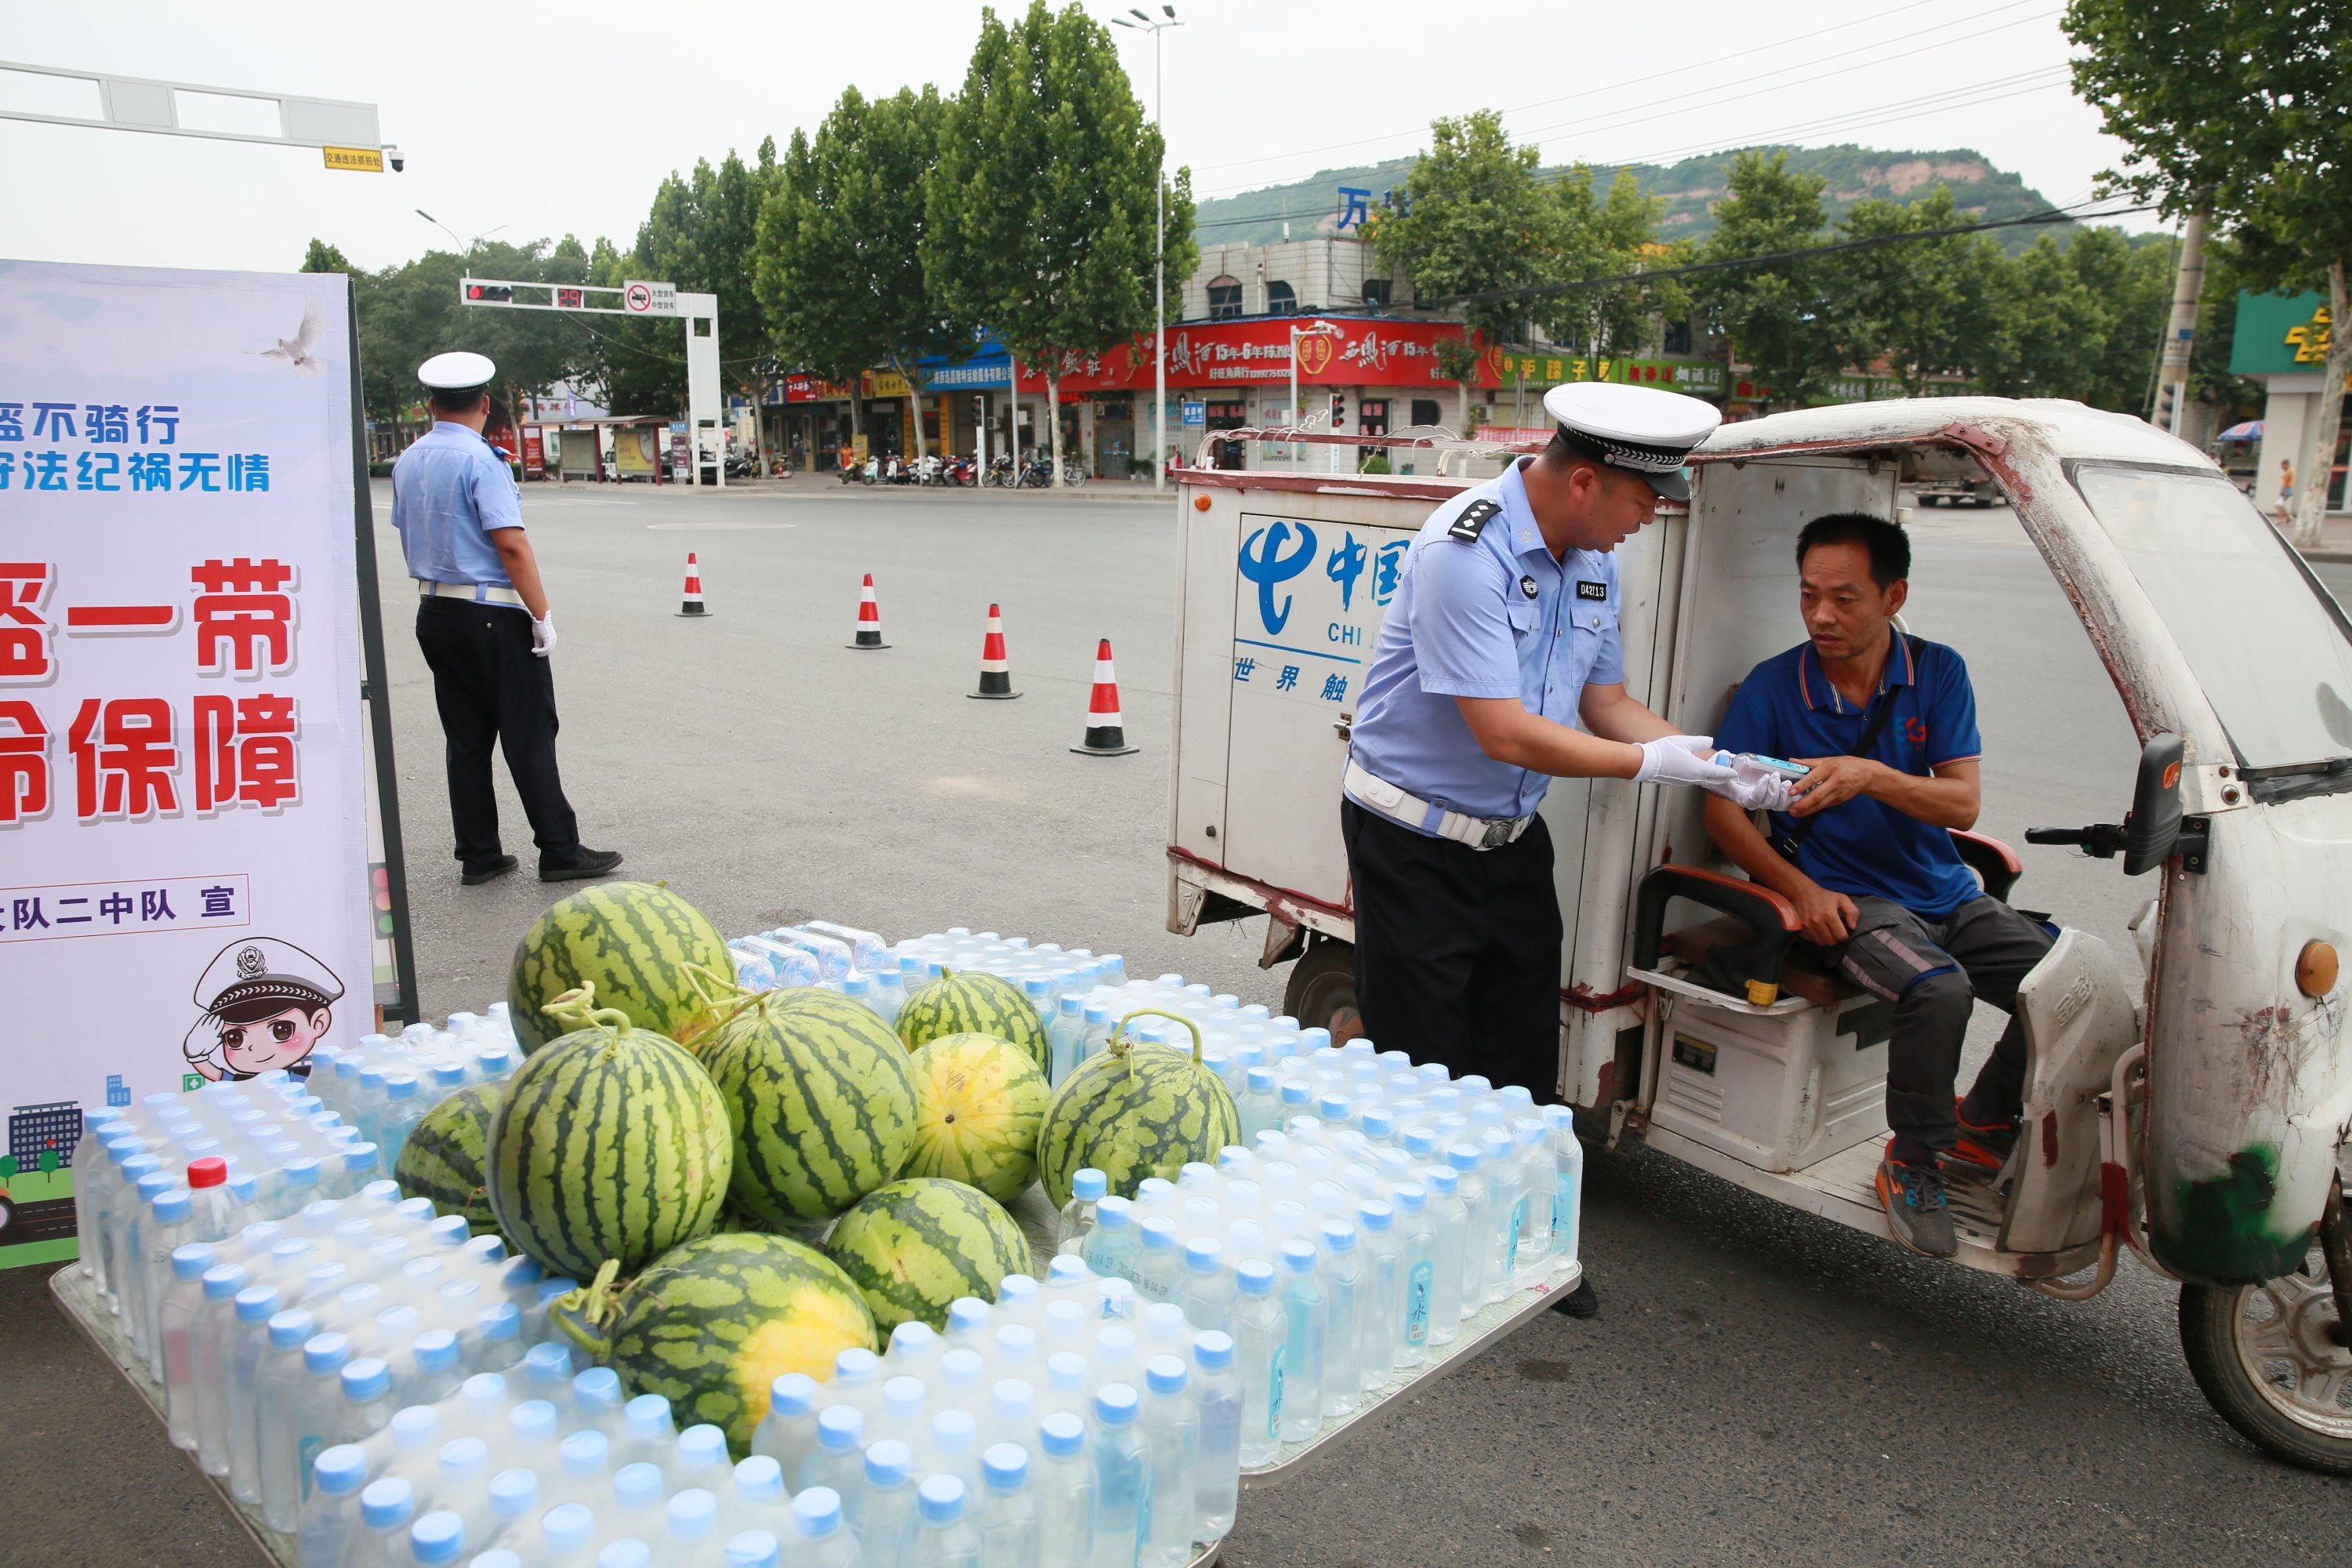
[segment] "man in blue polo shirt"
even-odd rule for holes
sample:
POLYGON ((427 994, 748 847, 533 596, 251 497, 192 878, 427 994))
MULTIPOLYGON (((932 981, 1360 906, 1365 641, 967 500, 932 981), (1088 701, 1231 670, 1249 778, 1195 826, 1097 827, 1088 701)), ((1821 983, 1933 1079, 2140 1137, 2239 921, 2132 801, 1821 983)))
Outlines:
POLYGON ((2049 930, 1984 893, 1954 848, 1949 833, 1972 827, 1979 813, 1979 742, 1973 693, 1963 660, 1952 648, 1895 633, 1891 622, 1907 599, 1910 546, 1900 526, 1860 513, 1818 517, 1801 531, 1797 551, 1806 643, 1758 665, 1738 689, 1716 737, 1721 747, 1803 762, 1812 771, 1794 785, 1790 810, 1772 814, 1769 841, 1735 803, 1708 800, 1705 823, 1717 847, 1753 879, 1793 903, 1805 937, 1842 977, 1894 1005, 1885 1101, 1892 1135, 1876 1180, 1895 1240, 1924 1256, 1949 1256, 1957 1250, 1940 1161, 1997 1170, 2015 1143, 2027 1056, 2015 1013, 2016 988, 2053 944, 2049 930), (1974 1000, 1980 997, 2013 1016, 1966 1100, 1954 1106, 1955 1078, 1974 1000))

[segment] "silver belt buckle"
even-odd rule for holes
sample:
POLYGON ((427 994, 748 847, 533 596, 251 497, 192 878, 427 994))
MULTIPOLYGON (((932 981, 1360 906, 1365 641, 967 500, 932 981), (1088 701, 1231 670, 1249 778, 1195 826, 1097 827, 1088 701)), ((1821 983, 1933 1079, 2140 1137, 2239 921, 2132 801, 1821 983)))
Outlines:
POLYGON ((1513 841, 1513 834, 1516 824, 1510 821, 1490 820, 1485 826, 1485 831, 1479 848, 1489 849, 1505 846, 1513 841))

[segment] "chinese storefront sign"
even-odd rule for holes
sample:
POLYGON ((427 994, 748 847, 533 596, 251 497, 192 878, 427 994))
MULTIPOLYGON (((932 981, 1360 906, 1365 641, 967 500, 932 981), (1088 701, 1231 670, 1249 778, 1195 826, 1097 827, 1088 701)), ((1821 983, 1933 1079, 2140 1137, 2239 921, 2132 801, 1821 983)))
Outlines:
MULTIPOLYGON (((1249 383, 1286 383, 1291 375, 1292 327, 1322 324, 1330 331, 1301 339, 1298 378, 1303 385, 1455 385, 1438 364, 1437 344, 1461 336, 1462 327, 1450 323, 1370 319, 1315 317, 1187 324, 1166 331, 1167 382, 1171 387, 1196 387, 1249 383)), ((1057 377, 1063 395, 1149 389, 1154 384, 1151 333, 1097 354, 1065 353, 1057 377)), ((1497 384, 1492 353, 1480 361, 1473 382, 1488 388, 1497 384)), ((1017 376, 1021 393, 1043 393, 1045 377, 1025 368, 1017 376)))
POLYGON ((0 312, 9 344, 0 363, 0 1079, 12 1128, 61 1145, 50 1191, 13 1193, 0 1264, 71 1237, 70 1155, 85 1109, 208 1079, 302 1066, 310 1049, 372 1028, 372 914, 362 745, 348 295, 343 278, 0 264, 0 312))

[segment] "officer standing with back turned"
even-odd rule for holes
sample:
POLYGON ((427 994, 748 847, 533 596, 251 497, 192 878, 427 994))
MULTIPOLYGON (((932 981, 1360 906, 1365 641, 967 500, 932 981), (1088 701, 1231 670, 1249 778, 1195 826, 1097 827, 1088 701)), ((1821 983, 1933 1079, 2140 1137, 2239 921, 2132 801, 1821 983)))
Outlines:
POLYGON ((1622 602, 1613 548, 1651 520, 1658 500, 1687 501, 1685 458, 1721 420, 1712 405, 1681 395, 1615 384, 1555 386, 1544 405, 1559 428, 1545 452, 1445 502, 1412 541, 1399 591, 1383 625, 1353 726, 1340 807, 1355 910, 1357 996, 1366 1031, 1375 1042, 1550 1098, 1557 1082, 1561 931, 1549 831, 1535 811, 1555 775, 1695 784, 1738 800, 1753 789, 1716 762, 1708 737, 1683 735, 1626 692, 1618 624, 1622 602))
POLYGON ((491 750, 500 745, 538 846, 540 880, 551 882, 602 878, 622 864, 621 853, 584 848, 560 782, 555 752, 558 719, 548 658, 557 640, 510 470, 484 437, 495 364, 482 354, 457 351, 429 358, 416 372, 428 394, 436 422, 394 464, 392 520, 421 595, 415 635, 430 670, 445 734, 451 815, 463 884, 481 884, 515 868, 518 858, 502 851, 491 771, 491 750))

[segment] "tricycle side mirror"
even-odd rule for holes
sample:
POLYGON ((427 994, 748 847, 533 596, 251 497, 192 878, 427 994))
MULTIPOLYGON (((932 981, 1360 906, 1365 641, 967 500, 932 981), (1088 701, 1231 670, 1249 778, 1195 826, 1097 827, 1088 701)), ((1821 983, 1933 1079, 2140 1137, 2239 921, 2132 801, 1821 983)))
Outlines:
POLYGON ((2171 856, 2181 831, 2183 815, 2179 784, 2185 750, 2181 735, 2168 731, 2152 736, 2145 745, 2139 763, 2131 815, 2126 826, 2123 873, 2135 877, 2160 866, 2171 856))

